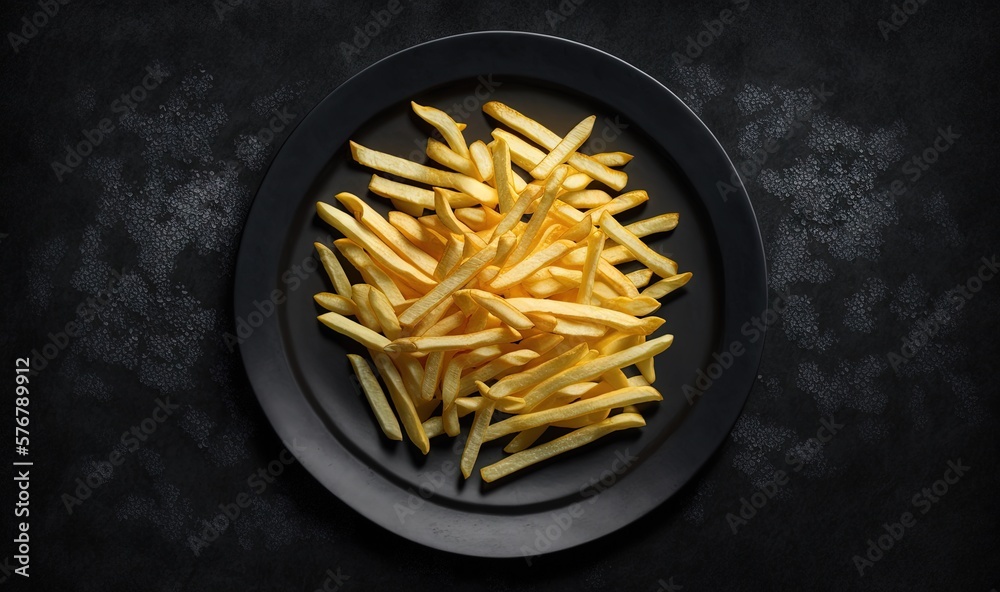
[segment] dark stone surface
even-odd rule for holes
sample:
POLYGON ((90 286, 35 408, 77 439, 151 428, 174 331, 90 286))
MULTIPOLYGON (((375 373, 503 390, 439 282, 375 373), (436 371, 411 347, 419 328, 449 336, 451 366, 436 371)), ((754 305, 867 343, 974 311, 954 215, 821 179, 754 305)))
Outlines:
MULTIPOLYGON (((31 579, 37 590, 314 590, 339 569, 345 590, 460 588, 489 590, 672 589, 990 590, 1000 586, 996 492, 996 304, 1000 283, 986 280, 969 300, 957 293, 997 251, 996 132, 997 4, 927 0, 898 29, 883 35, 878 24, 895 11, 891 1, 843 4, 814 2, 582 3, 560 21, 558 2, 407 2, 363 49, 342 50, 385 4, 245 1, 220 16, 212 2, 74 2, 63 5, 25 44, 9 40, 0 62, 3 145, 2 271, 5 282, 2 345, 6 364, 56 340, 72 321, 81 329, 31 382, 31 579), (250 391, 237 353, 226 348, 222 334, 232 330, 231 286, 238 236, 262 172, 288 129, 267 143, 256 136, 282 108, 296 120, 346 78, 382 57, 425 40, 487 28, 555 34, 603 49, 636 65, 676 92, 702 117, 737 163, 751 162, 760 147, 771 147, 763 166, 747 168, 747 183, 764 236, 772 287, 792 294, 788 308, 769 335, 759 376, 743 416, 720 451, 681 495, 625 530, 579 549, 527 562, 472 560, 426 550, 372 526, 293 464, 263 490, 248 476, 279 458, 282 448, 250 391), (197 557, 186 541, 243 492, 252 505, 197 557), (917 522, 860 577, 853 558, 908 511, 917 522), (789 482, 734 534, 728 518, 778 471, 786 470, 789 482), (58 179, 51 165, 107 118, 114 128, 78 166, 58 179), (63 499, 116 450, 125 455, 111 477, 68 513, 63 499), (158 400, 179 406, 132 452, 120 435, 152 416, 158 400), (894 368, 890 356, 930 317, 940 325, 912 359, 894 368), (693 60, 676 56, 726 8, 734 16, 693 60), (922 495, 957 459, 970 468, 936 503, 924 504, 922 495), (906 162, 933 146, 941 128, 959 135, 918 177, 906 162), (142 84, 149 66, 163 77, 131 113, 119 97, 142 84), (844 426, 820 449, 805 453, 807 441, 827 417, 844 426), (118 290, 103 304, 95 299, 111 281, 118 290), (896 179, 906 192, 889 193, 896 179)), ((2 31, 17 33, 40 5, 20 0, 3 5, 2 31)), ((3 493, 5 540, 14 537, 12 480, 4 478, 3 493)), ((13 590, 25 581, 3 572, 13 590)), ((15 554, 9 542, 0 547, 0 558, 15 554)), ((10 447, 11 419, 1 428, 10 447)))

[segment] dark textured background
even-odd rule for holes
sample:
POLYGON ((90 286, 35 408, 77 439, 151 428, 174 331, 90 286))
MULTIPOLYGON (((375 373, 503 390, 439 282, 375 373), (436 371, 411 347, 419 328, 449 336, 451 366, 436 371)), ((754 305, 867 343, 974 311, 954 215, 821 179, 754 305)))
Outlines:
MULTIPOLYGON (((387 4, 245 1, 219 17, 212 2, 88 2, 72 0, 15 53, 8 42, 2 56, 3 207, 0 224, 4 293, 3 364, 43 346, 70 321, 82 320, 82 331, 32 382, 32 580, 37 590, 312 590, 323 585, 327 569, 346 575, 342 589, 623 590, 707 589, 964 590, 988 592, 1000 586, 996 463, 997 281, 988 282, 958 311, 948 292, 977 273, 981 257, 997 255, 997 3, 928 0, 886 39, 877 24, 893 12, 892 2, 791 2, 707 3, 586 1, 558 23, 545 17, 559 2, 411 2, 361 51, 346 58, 340 46, 387 4), (746 182, 762 228, 773 288, 792 294, 787 311, 768 336, 759 379, 730 438, 688 488, 645 519, 597 543, 532 562, 473 560, 427 550, 379 529, 334 498, 297 465, 289 467, 218 540, 196 557, 185 542, 246 486, 246 476, 276 459, 282 448, 250 391, 238 354, 229 352, 221 336, 232 329, 231 287, 238 235, 265 166, 288 131, 269 144, 254 137, 279 108, 301 116, 346 78, 386 55, 437 37, 485 28, 523 30, 563 36, 603 49, 641 68, 681 96, 717 136, 736 163, 793 129, 746 182), (169 396, 180 408, 69 516, 61 498, 118 448, 121 433, 149 416, 157 398, 169 396), (762 486, 795 450, 807 460, 775 497, 734 535, 725 517, 762 486), (905 511, 918 511, 917 524, 860 578, 851 558, 905 511), (116 128, 76 170, 58 182, 50 164, 107 116, 116 128), (912 360, 894 371, 886 355, 935 310, 942 326, 912 360), (913 183, 901 167, 950 125, 961 138, 913 183), (912 496, 942 477, 950 459, 972 467, 924 516, 912 505, 912 496), (738 17, 689 64, 671 57, 729 6, 738 17), (114 100, 141 82, 148 65, 166 74, 162 84, 120 122, 114 100), (117 293, 95 314, 78 318, 77 308, 106 286, 114 271, 121 273, 117 293), (802 447, 830 415, 844 426, 830 442, 807 454, 802 447), (834 93, 808 117, 811 87, 834 93), (887 192, 898 178, 908 189, 898 197, 887 192)), ((15 32, 39 8, 33 1, 5 1, 0 29, 15 32)), ((11 480, 2 479, 3 540, 13 537, 11 480)), ((9 462, 11 420, 2 421, 3 458, 9 462)), ((6 387, 1 416, 10 417, 12 387, 6 387)), ((1 587, 24 586, 3 570, 1 587)), ((0 559, 12 554, 10 542, 0 544, 0 559)))

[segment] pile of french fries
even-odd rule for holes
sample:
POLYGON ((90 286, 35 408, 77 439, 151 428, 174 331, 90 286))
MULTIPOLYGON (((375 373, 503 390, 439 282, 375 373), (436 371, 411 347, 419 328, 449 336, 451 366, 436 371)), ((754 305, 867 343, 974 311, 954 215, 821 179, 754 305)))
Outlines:
POLYGON ((341 193, 335 197, 342 208, 317 202, 318 215, 345 236, 333 245, 365 281, 352 285, 334 251, 319 243, 314 244, 335 290, 314 295, 317 303, 326 310, 319 322, 365 346, 390 395, 388 399, 365 357, 347 355, 382 431, 389 439, 402 440, 400 421, 408 439, 426 455, 433 436, 459 436, 461 418, 474 413, 459 467, 468 479, 484 443, 515 434, 503 449, 511 455, 480 470, 483 481, 490 482, 619 430, 646 425, 637 405, 663 399, 655 388, 654 357, 672 345, 672 335, 647 339, 665 320, 650 315, 660 307, 659 299, 689 282, 692 273, 678 273, 676 263, 646 246, 640 238, 676 228, 678 214, 664 214, 623 226, 614 216, 648 201, 646 191, 631 191, 612 197, 605 189, 587 188, 595 183, 618 193, 627 185, 627 174, 619 169, 633 158, 622 151, 588 155, 579 152, 591 133, 596 117, 587 117, 563 137, 504 104, 490 101, 482 109, 503 126, 492 131, 492 142, 466 142, 463 125, 439 109, 411 103, 415 113, 439 132, 443 142, 429 137, 425 153, 443 169, 416 163, 350 142, 355 161, 388 176, 372 175, 368 190, 393 202, 387 220, 355 194, 341 193), (550 428, 572 430, 541 445, 533 444, 550 428), (645 266, 626 275, 615 266, 636 260, 645 266))

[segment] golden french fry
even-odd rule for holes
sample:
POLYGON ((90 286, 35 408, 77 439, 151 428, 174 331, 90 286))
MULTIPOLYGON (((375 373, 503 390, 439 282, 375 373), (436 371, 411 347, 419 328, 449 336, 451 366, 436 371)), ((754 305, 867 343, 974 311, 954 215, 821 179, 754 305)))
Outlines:
POLYGON ((653 274, 652 269, 644 268, 639 270, 626 274, 626 278, 635 285, 637 289, 646 287, 652 278, 653 274))
POLYGON ((489 263, 496 254, 497 242, 491 242, 487 247, 460 265, 456 270, 446 277, 431 290, 400 315, 399 320, 402 326, 412 326, 431 310, 435 306, 456 291, 461 288, 489 263))
POLYGON ((396 252, 391 249, 374 233, 346 213, 322 202, 317 202, 317 211, 322 219, 342 232, 345 236, 364 248, 373 259, 382 265, 391 269, 409 284, 415 288, 426 290, 433 288, 436 282, 428 275, 410 263, 401 258, 396 252))
POLYGON ((544 433, 548 426, 539 426, 522 432, 513 438, 504 448, 504 452, 511 453, 519 452, 528 448, 544 433))
POLYGON ((482 140, 478 140, 469 145, 471 156, 478 169, 480 180, 489 181, 493 178, 494 174, 492 159, 492 154, 486 144, 482 140))
POLYGON ((385 382, 404 429, 409 439, 426 455, 429 451, 429 441, 417 414, 413 401, 407 392, 401 376, 388 355, 377 352, 374 358, 375 365, 385 382))
POLYGON ((319 321, 335 331, 344 335, 368 348, 376 350, 381 350, 391 342, 388 338, 360 324, 334 312, 328 312, 318 316, 319 321))
POLYGON ((498 198, 499 212, 504 215, 512 209, 514 202, 513 174, 510 165, 510 155, 508 146, 504 140, 498 139, 492 156, 493 162, 494 177, 498 198))
POLYGON ((588 139, 597 117, 592 115, 584 119, 571 130, 551 151, 530 173, 535 179, 546 179, 551 173, 555 167, 567 161, 588 139))
MULTIPOLYGON (((563 139, 547 128, 504 104, 492 100, 483 106, 483 111, 492 117, 523 135, 548 150, 553 150, 563 139)), ((577 170, 584 173, 618 191, 622 189, 627 183, 627 173, 609 168, 580 153, 573 153, 568 159, 568 163, 577 170)))
POLYGON ((588 238, 586 256, 584 263, 579 292, 577 298, 578 303, 590 305, 592 299, 593 287, 596 277, 598 269, 598 265, 603 251, 605 238, 603 233, 599 231, 594 231, 588 238))
POLYGON ((591 158, 597 162, 605 166, 612 167, 624 166, 632 160, 633 155, 623 152, 607 152, 591 155, 591 158))
POLYGON ((356 315, 356 309, 353 301, 340 295, 327 292, 314 294, 314 301, 325 309, 345 316, 356 315))
POLYGON ((655 273, 664 278, 673 276, 677 274, 676 264, 671 260, 657 253, 644 244, 638 237, 626 229, 609 213, 605 212, 601 217, 599 222, 603 231, 612 239, 632 252, 636 259, 640 261, 655 273))
POLYGON ((327 246, 315 241, 314 246, 318 253, 322 264, 332 283, 337 294, 345 298, 351 298, 351 285, 342 266, 334 253, 327 246))
POLYGON ((634 298, 624 297, 618 297, 608 300, 602 301, 601 306, 608 309, 636 316, 644 316, 653 313, 660 307, 660 303, 655 299, 648 296, 640 296, 634 298))
POLYGON ((515 264, 521 261, 533 246, 533 242, 545 221, 548 212, 555 200, 561 184, 567 173, 566 167, 560 165, 547 179, 542 197, 540 198, 524 232, 508 259, 508 261, 515 264))
POLYGON ((358 220, 395 252, 409 262, 428 275, 432 274, 436 265, 436 260, 409 241, 402 233, 362 200, 353 194, 342 192, 334 197, 351 211, 354 216, 358 220))
POLYGON ((555 392, 571 384, 591 380, 614 368, 621 368, 632 364, 641 359, 654 356, 669 348, 673 341, 673 335, 667 335, 610 355, 602 356, 569 369, 547 379, 531 389, 524 394, 525 404, 525 410, 530 410, 555 392))
POLYGON ((503 272, 490 283, 491 287, 497 291, 501 291, 521 282, 540 269, 561 258, 574 247, 574 243, 567 240, 559 240, 521 260, 511 268, 503 272))
POLYGON ((628 386, 611 392, 565 405, 544 410, 521 414, 491 425, 486 431, 485 440, 490 441, 508 434, 583 416, 597 411, 646 402, 663 400, 661 394, 652 386, 638 387, 628 386))
POLYGON ((371 288, 368 296, 370 307, 378 321, 382 329, 382 333, 389 339, 396 339, 400 337, 402 332, 398 320, 391 303, 388 299, 381 291, 376 288, 371 288))
POLYGON ((528 318, 535 322, 536 326, 543 327, 549 332, 569 337, 577 337, 587 339, 599 338, 607 332, 608 326, 570 319, 562 318, 544 313, 527 313, 528 318))
POLYGON ((488 427, 495 407, 495 403, 489 403, 477 411, 464 448, 460 463, 460 467, 463 475, 467 478, 471 475, 488 427))
POLYGON ((663 323, 663 319, 657 317, 640 319, 630 315, 616 311, 608 310, 601 307, 575 303, 529 298, 508 298, 506 302, 523 313, 544 313, 579 321, 605 325, 627 333, 638 332, 642 334, 649 334, 663 323))
POLYGON ((514 454, 480 470, 481 478, 486 482, 492 482, 519 470, 573 449, 578 448, 594 441, 612 432, 628 428, 645 426, 645 422, 640 414, 624 413, 610 417, 601 422, 578 429, 568 434, 536 447, 530 448, 514 454))
POLYGON ((470 290, 470 294, 475 303, 484 308, 503 322, 516 330, 524 330, 532 328, 534 326, 531 320, 515 308, 506 303, 504 299, 491 293, 480 290, 470 290))
POLYGON ((351 141, 350 145, 353 158, 360 164, 378 170, 404 178, 434 186, 451 188, 467 194, 475 198, 478 202, 493 207, 497 202, 496 192, 489 186, 463 174, 435 169, 391 155, 370 149, 351 141))
POLYGON ((402 435, 399 424, 378 381, 367 362, 363 357, 353 354, 347 355, 369 404, 383 433, 391 440, 402 440, 402 435))
POLYGON ((459 335, 449 335, 429 337, 423 336, 407 337, 394 340, 384 347, 384 351, 389 353, 408 352, 424 352, 458 350, 512 342, 521 339, 521 334, 511 327, 504 327, 495 329, 488 329, 474 333, 459 335))
POLYGON ((373 175, 368 186, 369 190, 382 197, 398 202, 405 202, 421 208, 433 209, 433 192, 425 189, 390 180, 377 175, 373 175))
POLYGON ((366 283, 376 286, 385 294, 395 306, 404 302, 405 298, 395 281, 372 261, 362 248, 349 239, 337 239, 334 244, 345 258, 360 272, 366 283))
POLYGON ((425 401, 431 400, 438 388, 446 357, 449 353, 441 351, 431 352, 427 357, 425 368, 424 379, 421 386, 420 398, 425 401))
POLYGON ((476 389, 476 383, 493 379, 511 370, 522 366, 539 357, 538 353, 529 349, 519 349, 504 354, 493 360, 461 377, 459 388, 459 397, 474 393, 476 389))
POLYGON ((658 299, 683 286, 691 279, 692 275, 689 271, 681 274, 667 277, 655 283, 647 288, 642 292, 642 296, 646 296, 658 299))
POLYGON ((468 176, 478 181, 483 181, 478 168, 474 162, 469 158, 463 157, 454 151, 447 145, 438 141, 433 138, 428 138, 425 152, 430 159, 454 171, 468 176))
POLYGON ((367 328, 377 332, 381 332, 381 325, 370 304, 370 298, 371 286, 367 284, 354 284, 352 288, 355 300, 356 315, 360 323, 367 328))
POLYGON ((399 230, 402 235, 434 259, 439 259, 444 251, 445 239, 423 225, 414 217, 399 211, 390 211, 388 217, 389 223, 399 230))
POLYGON ((455 120, 445 112, 435 108, 426 106, 422 106, 411 100, 411 106, 414 112, 422 119, 437 129, 445 139, 451 149, 463 158, 470 158, 470 153, 468 147, 459 127, 455 120))
POLYGON ((608 203, 613 199, 604 190, 586 190, 568 191, 560 195, 558 199, 578 209, 590 209, 599 207, 608 203))
POLYGON ((563 354, 530 370, 508 376, 496 382, 484 396, 494 400, 500 399, 522 391, 574 366, 588 354, 589 348, 586 344, 579 344, 563 354))

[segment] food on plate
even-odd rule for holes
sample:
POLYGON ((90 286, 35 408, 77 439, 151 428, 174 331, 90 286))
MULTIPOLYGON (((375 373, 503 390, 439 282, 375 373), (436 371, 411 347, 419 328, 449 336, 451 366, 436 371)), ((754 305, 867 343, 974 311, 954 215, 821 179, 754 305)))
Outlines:
POLYGON ((630 153, 614 152, 586 155, 582 151, 597 118, 587 116, 563 136, 501 102, 491 101, 482 110, 499 124, 489 141, 466 141, 463 124, 437 108, 412 103, 413 111, 440 135, 427 141, 426 156, 443 169, 417 163, 351 142, 352 158, 375 171, 368 187, 372 194, 388 199, 395 209, 385 217, 351 192, 334 196, 339 205, 317 202, 318 216, 344 235, 332 245, 314 244, 334 291, 315 294, 320 323, 365 347, 388 392, 388 398, 366 358, 351 353, 347 356, 382 432, 391 440, 407 439, 427 455, 432 437, 460 435, 462 417, 473 415, 459 466, 466 479, 473 473, 482 447, 513 434, 503 450, 512 454, 480 470, 481 479, 490 482, 620 430, 643 426, 642 405, 662 400, 655 383, 654 357, 673 345, 673 335, 651 336, 665 321, 651 314, 660 308, 660 299, 689 282, 692 273, 679 273, 677 263, 644 243, 642 238, 676 228, 678 214, 663 214, 624 225, 614 217, 648 201, 645 190, 623 192, 629 177, 621 168, 632 160, 630 153), (336 252, 360 273, 363 283, 352 284, 336 252), (568 431, 542 444, 534 444, 548 430, 568 431), (625 274, 616 266, 636 261, 640 268, 625 274))

